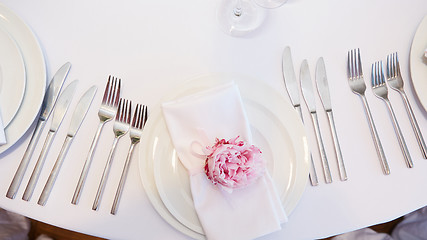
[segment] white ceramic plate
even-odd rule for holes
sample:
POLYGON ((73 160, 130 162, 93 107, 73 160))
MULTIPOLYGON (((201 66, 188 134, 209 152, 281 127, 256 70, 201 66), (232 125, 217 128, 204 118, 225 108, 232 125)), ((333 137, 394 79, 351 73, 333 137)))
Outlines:
POLYGON ((424 56, 424 52, 427 47, 427 16, 425 16, 419 25, 413 40, 410 53, 410 70, 411 76, 415 91, 423 107, 427 112, 427 60, 424 56))
MULTIPOLYGON (((278 93, 261 82, 256 80, 240 76, 218 75, 211 75, 197 78, 189 82, 166 97, 163 101, 167 101, 205 89, 221 83, 233 80, 238 84, 248 116, 253 134, 254 144, 260 147, 267 159, 272 159, 268 163, 268 169, 275 181, 285 209, 288 215, 292 212, 300 198, 306 186, 308 177, 308 150, 303 126, 297 114, 290 104, 278 93)), ((152 111, 144 131, 143 146, 140 162, 141 176, 149 198, 162 217, 177 229, 191 236, 203 237, 203 232, 192 203, 188 174, 176 156, 160 108, 159 106, 152 111)))
POLYGON ((26 81, 25 76, 25 69, 23 60, 19 48, 13 39, 7 32, 0 28, 0 103, 1 115, 4 127, 7 127, 17 112, 22 102, 25 91, 25 85, 26 81))
POLYGON ((8 32, 20 49, 24 61, 26 76, 26 85, 23 100, 19 109, 12 121, 5 129, 7 144, 0 146, 0 153, 4 152, 20 139, 30 126, 38 115, 40 107, 42 103, 46 86, 46 72, 43 54, 35 36, 27 25, 9 9, 0 3, 0 28, 8 32))

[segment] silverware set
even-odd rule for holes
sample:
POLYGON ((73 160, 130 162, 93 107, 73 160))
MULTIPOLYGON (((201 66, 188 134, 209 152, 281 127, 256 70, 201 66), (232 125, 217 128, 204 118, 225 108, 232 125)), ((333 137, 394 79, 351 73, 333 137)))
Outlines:
POLYGON ((132 118, 132 101, 120 98, 121 92, 121 80, 114 77, 110 76, 107 82, 102 102, 98 114, 100 122, 98 128, 94 137, 77 185, 71 203, 77 205, 80 197, 82 193, 84 184, 88 175, 94 152, 96 146, 102 129, 105 123, 115 119, 113 127, 114 138, 103 172, 96 194, 95 199, 93 203, 92 210, 98 210, 111 168, 117 145, 120 139, 130 131, 130 135, 131 145, 127 156, 111 210, 111 214, 116 215, 118 206, 129 169, 130 163, 135 145, 138 144, 142 135, 142 131, 148 118, 148 106, 137 104, 132 118))
MULTIPOLYGON (((132 121, 132 102, 128 100, 120 98, 121 86, 121 80, 115 77, 109 76, 98 115, 100 121, 95 135, 92 142, 73 196, 72 203, 77 204, 82 191, 99 137, 105 123, 115 119, 113 130, 115 137, 103 173, 92 209, 98 210, 101 199, 111 167, 116 147, 119 140, 122 137, 130 130, 130 136, 131 144, 127 156, 111 210, 111 214, 116 214, 121 196, 129 169, 130 163, 135 145, 139 143, 141 138, 143 129, 148 117, 148 107, 144 105, 138 104, 135 108, 132 121)), ((53 116, 50 128, 47 134, 44 144, 23 195, 22 199, 26 201, 30 201, 39 178, 45 161, 52 143, 59 128, 67 112, 74 95, 79 80, 72 81, 61 94, 61 90, 71 66, 71 63, 65 63, 58 71, 53 78, 50 84, 44 99, 39 119, 35 130, 9 188, 6 196, 12 199, 15 197, 31 158, 32 154, 48 118, 53 110, 53 116)), ((97 90, 97 86, 92 86, 82 96, 76 106, 71 119, 70 125, 59 154, 38 200, 38 204, 44 206, 48 199, 70 146, 82 123, 89 109, 97 90)))
MULTIPOLYGON (((398 141, 406 164, 408 168, 413 168, 413 162, 393 109, 388 97, 388 85, 399 93, 405 104, 406 110, 423 157, 427 160, 426 146, 411 106, 402 86, 404 85, 400 70, 400 66, 397 53, 393 53, 387 56, 387 66, 386 68, 387 78, 385 77, 383 63, 382 61, 378 61, 372 64, 371 71, 371 85, 374 95, 385 102, 389 112, 398 141)), ((348 66, 347 68, 349 85, 353 92, 361 97, 363 103, 373 139, 383 172, 386 175, 390 174, 390 169, 380 141, 365 94, 366 87, 362 69, 362 63, 359 49, 353 49, 348 52, 348 66)))
MULTIPOLYGON (((307 60, 304 60, 301 65, 300 72, 300 85, 302 94, 310 114, 313 127, 315 131, 316 140, 318 147, 319 154, 321 159, 323 173, 326 183, 331 183, 333 180, 320 129, 317 113, 315 99, 314 89, 307 60)), ((329 92, 329 88, 327 79, 325 66, 323 58, 319 58, 316 67, 316 74, 315 79, 318 92, 324 109, 327 114, 330 129, 333 139, 334 149, 341 181, 346 181, 348 178, 343 159, 340 147, 332 111, 331 101, 329 92)), ((303 119, 299 97, 298 84, 293 69, 293 65, 289 46, 286 47, 283 53, 283 61, 282 61, 284 81, 289 96, 294 107, 299 112, 302 122, 303 119)), ((310 153, 310 173, 309 175, 311 183, 314 186, 318 185, 318 179, 312 155, 310 153)))
MULTIPOLYGON (((47 155, 53 140, 68 110, 70 104, 73 98, 78 81, 76 80, 70 83, 60 95, 61 90, 71 66, 71 63, 65 63, 58 71, 53 78, 46 93, 43 103, 40 117, 33 135, 16 172, 7 193, 7 197, 13 199, 16 195, 35 148, 44 126, 52 111, 54 110, 53 117, 49 131, 38 159, 25 190, 22 199, 26 201, 30 200, 33 194, 45 161, 47 155)), ((38 205, 45 205, 59 172, 61 166, 74 137, 77 133, 83 121, 97 90, 96 86, 92 86, 81 98, 76 106, 72 116, 70 126, 63 145, 53 168, 46 183, 38 201, 38 205)))

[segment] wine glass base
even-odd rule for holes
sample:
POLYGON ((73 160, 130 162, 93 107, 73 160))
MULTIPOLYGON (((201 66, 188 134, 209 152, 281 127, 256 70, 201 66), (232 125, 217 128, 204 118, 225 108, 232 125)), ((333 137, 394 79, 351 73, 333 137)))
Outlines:
POLYGON ((260 26, 263 21, 265 17, 264 11, 254 4, 252 0, 222 0, 218 6, 217 11, 217 17, 219 24, 220 28, 226 33, 230 35, 235 37, 242 36, 256 29, 260 26), (240 11, 236 8, 238 5, 240 1, 240 11))

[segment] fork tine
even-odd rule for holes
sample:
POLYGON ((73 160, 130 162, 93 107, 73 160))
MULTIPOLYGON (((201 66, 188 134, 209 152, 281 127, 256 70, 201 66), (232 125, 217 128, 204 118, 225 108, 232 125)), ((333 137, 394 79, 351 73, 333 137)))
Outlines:
POLYGON ((110 84, 111 74, 108 78, 108 79, 105 89, 103 97, 102 103, 106 103, 108 98, 110 86, 110 84))
POLYGON ((371 71, 371 83, 372 87, 375 87, 377 84, 376 66, 376 62, 372 64, 371 71))
POLYGON ((387 55, 387 61, 386 65, 387 64, 386 68, 387 78, 388 79, 392 78, 393 74, 391 62, 390 63, 392 54, 388 54, 390 55, 387 55))
POLYGON ((351 50, 349 50, 347 56, 347 73, 348 79, 352 79, 352 71, 351 56, 351 50))
POLYGON ((139 112, 140 104, 137 104, 136 108, 135 109, 133 118, 131 126, 135 128, 137 125, 139 116, 139 112))
POLYGON ((120 115, 122 107, 122 99, 120 99, 118 106, 118 107, 115 120, 118 121, 119 121, 120 117, 120 115))
POLYGON ((109 90, 109 94, 107 102, 108 105, 112 105, 112 100, 116 91, 117 79, 118 78, 112 77, 112 82, 109 90))
POLYGON ((357 76, 359 77, 363 77, 362 65, 361 60, 360 54, 360 50, 361 49, 357 48, 357 76))
POLYGON ((146 122, 148 118, 148 108, 145 104, 144 106, 144 111, 143 111, 144 113, 144 117, 143 122, 141 128, 144 127, 146 122))
POLYGON ((396 77, 401 76, 400 70, 400 66, 398 58, 398 55, 396 51, 394 54, 394 59, 396 71, 396 77))
POLYGON ((379 61, 379 66, 380 82, 382 84, 386 83, 385 82, 384 72, 383 63, 382 61, 379 61))
POLYGON ((115 97, 114 106, 117 106, 118 102, 120 98, 121 92, 121 79, 118 79, 118 87, 116 92, 115 93, 115 97))
POLYGON ((129 101, 129 107, 127 115, 126 123, 129 124, 130 124, 131 120, 131 108, 132 110, 131 103, 133 101, 129 101))

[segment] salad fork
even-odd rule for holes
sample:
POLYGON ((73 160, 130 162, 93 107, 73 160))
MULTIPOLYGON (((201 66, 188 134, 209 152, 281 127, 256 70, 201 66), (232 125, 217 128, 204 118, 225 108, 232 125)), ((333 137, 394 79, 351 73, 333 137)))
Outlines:
POLYGON ((94 203, 93 202, 92 210, 96 210, 98 209, 101 197, 105 188, 106 181, 111 168, 112 160, 115 152, 116 146, 120 138, 126 134, 129 130, 129 126, 131 118, 131 101, 120 99, 118 106, 116 117, 113 128, 113 130, 115 137, 108 157, 99 186, 97 192, 94 203))
POLYGON ((406 110, 408 115, 414 132, 419 146, 422 153, 424 159, 427 159, 427 154, 426 145, 414 114, 406 94, 403 88, 404 83, 401 74, 400 70, 400 66, 398 58, 397 53, 392 53, 387 56, 387 82, 390 87, 398 92, 402 98, 405 104, 406 110))
POLYGON ((405 141, 394 112, 391 104, 388 98, 388 90, 385 81, 382 61, 379 61, 372 64, 371 76, 373 93, 379 98, 383 100, 386 104, 388 108, 390 114, 392 118, 393 125, 396 133, 401 150, 402 150, 407 167, 411 168, 413 167, 413 163, 410 155, 405 141))
POLYGON ((144 105, 138 104, 136 107, 133 118, 130 130, 130 135, 131 143, 126 160, 124 166, 120 180, 115 196, 113 204, 111 210, 111 214, 115 215, 117 211, 118 206, 127 176, 129 169, 131 159, 133 154, 134 146, 139 143, 142 135, 142 132, 148 117, 148 107, 144 105))
POLYGON ((77 204, 83 188, 85 180, 86 180, 93 155, 94 150, 96 146, 102 129, 105 123, 113 119, 116 113, 117 109, 118 102, 120 97, 121 79, 118 79, 110 75, 106 86, 101 106, 99 110, 98 115, 100 122, 98 126, 97 131, 91 144, 90 149, 88 154, 83 168, 77 185, 72 199, 72 204, 77 204))
POLYGON ((364 105, 365 110, 368 120, 372 137, 375 144, 377 155, 378 155, 383 172, 386 175, 390 174, 389 166, 383 150, 382 145, 375 126, 369 106, 365 95, 366 87, 364 80, 360 55, 360 49, 354 49, 349 51, 348 52, 348 64, 347 68, 348 82, 351 90, 361 98, 364 105))

